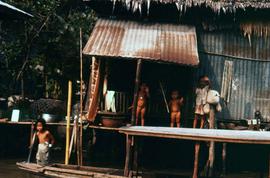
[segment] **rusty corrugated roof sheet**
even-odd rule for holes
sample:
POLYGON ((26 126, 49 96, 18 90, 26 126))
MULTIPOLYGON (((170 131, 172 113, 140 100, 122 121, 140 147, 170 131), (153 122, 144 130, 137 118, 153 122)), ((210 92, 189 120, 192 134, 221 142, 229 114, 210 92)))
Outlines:
POLYGON ((133 58, 139 58, 163 62, 168 62, 186 65, 194 66, 198 65, 199 61, 198 55, 196 33, 195 27, 189 26, 155 23, 155 24, 113 20, 100 19, 98 20, 88 41, 82 52, 87 55, 112 57, 133 58))

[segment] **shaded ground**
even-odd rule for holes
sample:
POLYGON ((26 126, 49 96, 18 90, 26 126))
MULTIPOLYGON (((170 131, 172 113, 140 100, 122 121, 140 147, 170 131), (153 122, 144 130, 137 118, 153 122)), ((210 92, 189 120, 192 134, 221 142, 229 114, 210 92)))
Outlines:
MULTIPOLYGON (((153 175, 153 171, 146 178, 189 178, 192 173, 194 150, 194 143, 190 141, 152 138, 140 139, 139 164, 139 170, 156 170, 157 172, 153 175), (160 172, 167 171, 167 175, 160 172), (175 176, 174 172, 177 172, 177 176, 175 176)), ((28 151, 30 130, 30 126, 8 126, 0 125, 0 178, 37 178, 20 170, 16 166, 16 162, 25 161, 28 155, 28 151)), ((229 144, 227 145, 227 169, 229 173, 225 178, 266 178, 268 169, 268 156, 270 146, 266 145, 229 144)), ((107 167, 111 167, 123 169, 124 165, 125 147, 125 137, 116 133, 100 131, 96 133, 97 139, 94 147, 89 147, 88 150, 84 152, 85 159, 85 165, 107 167)), ((53 157, 60 159, 63 164, 64 152, 64 144, 65 140, 59 137, 57 140, 57 146, 61 146, 62 150, 55 150, 53 157)), ((202 144, 201 149, 199 167, 201 171, 206 161, 208 150, 207 144, 202 144)), ((219 176, 221 167, 221 144, 216 144, 216 155, 215 162, 217 173, 219 176)), ((52 127, 51 129, 55 136, 58 135, 53 131, 57 128, 52 127)), ((34 159, 35 154, 34 152, 32 161, 36 160, 34 159)))
POLYGON ((35 176, 25 172, 17 168, 16 163, 16 162, 21 161, 23 160, 21 159, 2 159, 4 160, 0 160, 0 178, 38 178, 38 176, 35 176))

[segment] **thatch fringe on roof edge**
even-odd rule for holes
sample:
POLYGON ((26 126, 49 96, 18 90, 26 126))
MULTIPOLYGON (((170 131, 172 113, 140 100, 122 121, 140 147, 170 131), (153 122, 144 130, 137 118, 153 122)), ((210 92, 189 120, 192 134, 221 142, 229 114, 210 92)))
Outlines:
POLYGON ((270 36, 270 22, 244 22, 246 23, 241 23, 240 26, 241 31, 243 32, 244 36, 246 36, 250 39, 251 36, 253 35, 262 37, 266 37, 270 36))
POLYGON ((177 8, 180 12, 184 12, 186 8, 188 8, 196 6, 205 6, 211 8, 215 12, 220 13, 222 10, 224 13, 229 12, 234 12, 238 9, 244 9, 248 7, 250 7, 258 9, 263 9, 270 8, 270 0, 111 0, 115 6, 116 1, 117 2, 121 2, 125 5, 127 9, 131 9, 133 12, 138 11, 142 12, 141 11, 143 5, 146 5, 149 13, 149 7, 150 9, 151 2, 155 2, 167 4, 168 3, 175 4, 177 8))

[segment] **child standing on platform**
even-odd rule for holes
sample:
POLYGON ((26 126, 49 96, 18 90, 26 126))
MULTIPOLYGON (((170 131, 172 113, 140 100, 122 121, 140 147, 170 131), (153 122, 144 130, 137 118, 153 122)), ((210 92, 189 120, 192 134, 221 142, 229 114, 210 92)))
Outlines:
POLYGON ((38 148, 36 156, 37 164, 41 165, 45 165, 49 164, 50 156, 50 149, 55 142, 55 140, 52 134, 46 128, 46 123, 44 119, 38 119, 36 123, 35 130, 36 128, 37 134, 36 132, 39 141, 38 148))
POLYGON ((181 112, 181 107, 183 104, 183 97, 180 96, 178 91, 174 90, 175 91, 172 91, 171 95, 171 99, 169 103, 170 111, 170 119, 171 119, 170 123, 170 127, 174 127, 175 122, 178 128, 179 126, 180 128, 181 112))

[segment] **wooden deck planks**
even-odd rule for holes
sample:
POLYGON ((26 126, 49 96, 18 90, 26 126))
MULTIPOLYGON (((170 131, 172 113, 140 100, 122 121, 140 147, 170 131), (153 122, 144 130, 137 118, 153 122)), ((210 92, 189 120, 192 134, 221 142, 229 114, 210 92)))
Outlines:
POLYGON ((169 138, 180 139, 200 141, 209 141, 222 142, 235 143, 258 144, 270 144, 270 132, 262 131, 245 131, 233 130, 211 129, 205 129, 183 128, 178 128, 160 127, 156 127, 144 126, 146 127, 138 126, 133 126, 129 127, 121 127, 119 130, 120 133, 137 136, 145 136, 152 137, 169 138))
POLYGON ((66 177, 73 178, 79 178, 77 177, 84 178, 88 177, 99 178, 123 178, 125 177, 120 175, 124 174, 122 170, 106 168, 89 167, 85 166, 82 167, 73 165, 68 165, 66 166, 61 164, 57 164, 49 166, 40 166, 36 164, 30 163, 16 163, 20 170, 21 169, 30 172, 39 174, 44 176, 59 177, 68 178, 66 177))

